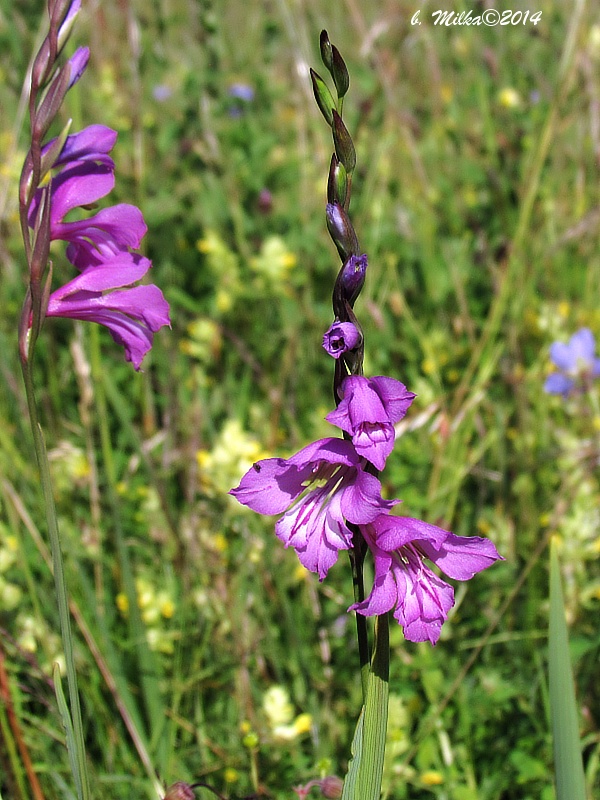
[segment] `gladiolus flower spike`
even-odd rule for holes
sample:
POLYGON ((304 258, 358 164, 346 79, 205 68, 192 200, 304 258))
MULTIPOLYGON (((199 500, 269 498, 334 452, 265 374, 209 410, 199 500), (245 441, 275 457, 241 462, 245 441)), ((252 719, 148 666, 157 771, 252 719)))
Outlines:
MULTIPOLYGON (((384 500, 376 473, 383 470, 395 443, 395 426, 405 415, 416 396, 401 382, 385 375, 367 379, 363 374, 364 337, 353 307, 363 288, 368 268, 368 257, 360 252, 358 239, 348 212, 356 154, 349 131, 341 120, 342 100, 348 88, 347 69, 324 30, 320 40, 322 59, 334 81, 337 100, 319 75, 311 73, 317 103, 332 130, 334 147, 327 185, 326 219, 328 230, 342 262, 334 287, 332 299, 335 319, 323 337, 323 349, 336 360, 333 389, 336 407, 325 419, 342 430, 345 438, 320 439, 287 459, 273 458, 257 461, 230 493, 241 503, 263 515, 280 515, 274 531, 286 547, 293 547, 301 563, 322 581, 336 561, 340 550, 349 550, 356 564, 370 551, 374 564, 374 582, 369 596, 355 590, 355 602, 348 608, 363 616, 381 616, 391 611, 410 641, 436 643, 454 600, 454 589, 430 569, 428 561, 454 580, 466 581, 501 558, 492 542, 481 537, 461 537, 421 520, 390 514, 400 500, 384 500)), ((366 636, 364 625, 357 625, 359 639, 366 636)), ((589 361, 589 346, 582 355, 589 361)))

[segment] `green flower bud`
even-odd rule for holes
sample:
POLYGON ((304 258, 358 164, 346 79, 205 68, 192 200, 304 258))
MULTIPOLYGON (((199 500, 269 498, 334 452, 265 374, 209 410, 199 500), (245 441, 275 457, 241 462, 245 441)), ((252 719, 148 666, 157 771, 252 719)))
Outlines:
POLYGON ((338 203, 344 207, 348 196, 348 178, 346 170, 334 153, 331 158, 327 188, 327 201, 331 204, 338 203))
POLYGON ((338 98, 342 98, 347 93, 349 86, 349 73, 343 58, 337 48, 332 45, 332 60, 333 62, 331 72, 336 87, 338 98))
POLYGON ((337 111, 333 110, 333 122, 332 129, 336 155, 338 159, 345 168, 346 172, 350 175, 353 171, 356 165, 356 154, 353 142, 351 136, 337 111))
POLYGON ((336 104, 327 86, 322 78, 311 68, 310 72, 314 95, 320 110, 328 124, 332 127, 333 121, 333 112, 336 108, 336 104))
POLYGON ((326 30, 322 30, 320 36, 320 48, 322 61, 331 74, 333 67, 333 59, 332 46, 326 30))

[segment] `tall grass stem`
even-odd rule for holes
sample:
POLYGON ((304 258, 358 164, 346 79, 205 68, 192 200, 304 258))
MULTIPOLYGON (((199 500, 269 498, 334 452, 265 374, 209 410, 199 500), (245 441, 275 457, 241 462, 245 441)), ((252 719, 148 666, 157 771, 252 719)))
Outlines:
POLYGON ((91 800, 82 719, 74 657, 74 646, 69 613, 68 594, 56 510, 52 488, 50 469, 43 434, 39 421, 32 370, 31 356, 22 366, 35 452, 39 471, 44 502, 52 559, 55 586, 59 615, 62 642, 65 660, 69 698, 69 709, 73 730, 73 745, 76 753, 71 754, 73 766, 76 771, 74 775, 79 800, 91 800))

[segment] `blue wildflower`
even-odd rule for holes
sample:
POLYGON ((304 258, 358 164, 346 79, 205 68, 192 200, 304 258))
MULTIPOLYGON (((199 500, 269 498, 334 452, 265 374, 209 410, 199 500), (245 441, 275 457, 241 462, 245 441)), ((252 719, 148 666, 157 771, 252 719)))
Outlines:
POLYGON ((558 370, 549 375, 544 385, 544 390, 550 394, 558 394, 567 397, 578 387, 582 388, 586 386, 592 378, 600 376, 600 358, 595 357, 595 339, 591 331, 587 328, 582 328, 570 337, 569 343, 555 342, 550 347, 550 358, 558 370))

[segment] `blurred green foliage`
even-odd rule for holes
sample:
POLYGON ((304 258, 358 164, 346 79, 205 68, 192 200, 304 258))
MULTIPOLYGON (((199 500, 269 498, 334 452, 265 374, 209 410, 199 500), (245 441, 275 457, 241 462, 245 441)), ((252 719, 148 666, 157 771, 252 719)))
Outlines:
MULTIPOLYGON (((600 337, 599 156, 600 20, 585 9, 563 69, 559 62, 573 14, 568 5, 540 0, 540 24, 499 27, 435 27, 424 5, 419 27, 409 25, 416 7, 402 0, 331 3, 286 0, 258 5, 224 0, 106 0, 85 5, 73 42, 91 45, 91 64, 62 111, 78 128, 98 121, 118 129, 116 188, 109 200, 140 204, 149 227, 144 247, 154 263, 152 278, 171 302, 173 328, 160 333, 142 374, 136 376, 106 333, 52 319, 38 342, 38 381, 72 595, 118 686, 111 694, 79 622, 78 662, 96 798, 155 797, 114 698, 119 697, 138 726, 160 781, 205 781, 231 798, 251 794, 253 773, 268 796, 289 799, 294 786, 325 774, 343 774, 361 698, 348 569, 343 558, 321 586, 274 537, 272 523, 237 506, 225 493, 257 457, 284 455, 329 432, 332 366, 319 343, 328 324, 338 256, 326 233, 324 209, 330 138, 312 96, 307 67, 319 66, 318 35, 325 26, 349 65, 351 84, 343 116, 358 148, 351 216, 371 266, 357 309, 366 337, 366 373, 396 376, 418 395, 385 473, 385 491, 404 500, 403 510, 466 535, 489 535, 508 560, 456 589, 457 605, 437 647, 405 643, 399 629, 392 629, 391 706, 385 797, 401 800, 549 800, 553 797, 546 682, 547 540, 552 531, 560 535, 590 796, 600 789, 600 701, 598 675, 600 577, 599 409, 575 400, 565 403, 542 393, 550 343, 586 324, 600 337), (118 542, 119 526, 128 547, 160 697, 149 700, 141 686, 118 542), (264 705, 267 692, 278 685, 288 693, 287 726, 308 713, 313 723, 280 737, 264 705), (105 459, 114 462, 113 501, 105 459), (237 84, 247 87, 247 100, 232 95, 237 84)), ((41 551, 43 516, 17 357, 16 327, 25 285, 18 227, 17 182, 28 139, 20 88, 30 55, 41 39, 42 2, 0 5, 0 298, 0 651, 19 728, 47 798, 60 797, 70 774, 50 674, 60 648, 50 574, 41 551)), ((28 775, 5 709, 0 716, 0 785, 4 798, 28 798, 28 775)), ((70 274, 60 246, 52 251, 57 283, 70 274)))

